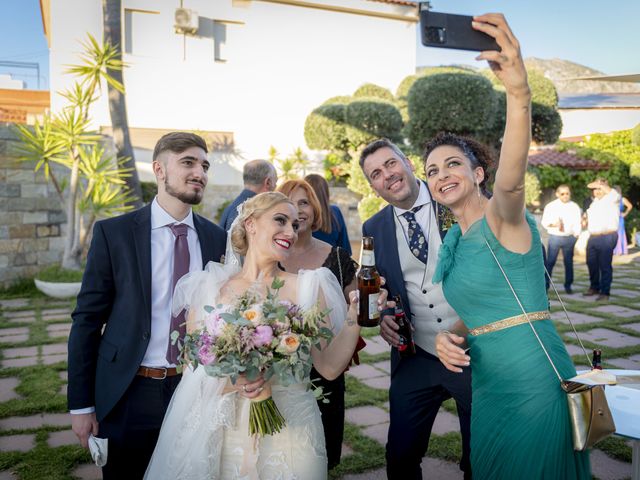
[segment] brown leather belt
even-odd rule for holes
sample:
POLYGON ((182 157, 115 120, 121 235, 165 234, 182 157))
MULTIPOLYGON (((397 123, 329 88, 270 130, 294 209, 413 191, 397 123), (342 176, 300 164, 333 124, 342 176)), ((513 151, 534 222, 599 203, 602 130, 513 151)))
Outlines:
POLYGON ((611 231, 599 233, 591 233, 590 236, 595 237, 597 237, 606 235, 610 235, 618 232, 616 231, 618 230, 613 230, 615 231, 611 231))
POLYGON ((142 366, 137 371, 136 375, 141 376, 146 378, 150 378, 160 380, 170 377, 178 375, 177 369, 174 367, 167 368, 163 367, 156 367, 158 368, 142 366))

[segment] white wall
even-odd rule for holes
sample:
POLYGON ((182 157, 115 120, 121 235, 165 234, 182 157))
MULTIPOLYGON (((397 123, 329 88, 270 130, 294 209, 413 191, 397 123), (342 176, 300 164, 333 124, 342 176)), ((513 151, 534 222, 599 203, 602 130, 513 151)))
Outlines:
MULTIPOLYGON (((131 127, 159 128, 233 132, 239 153, 244 158, 266 157, 269 146, 273 145, 285 156, 298 146, 306 147, 303 136, 304 120, 310 111, 331 96, 351 93, 364 82, 373 82, 394 91, 401 80, 415 71, 416 48, 414 23, 254 1, 210 0, 184 0, 184 7, 196 10, 202 18, 244 23, 227 25, 227 40, 222 51, 227 59, 226 63, 214 61, 214 40, 206 37, 184 37, 173 32, 173 14, 179 3, 174 0, 124 0, 123 8, 159 11, 157 15, 135 13, 131 16, 132 54, 125 55, 125 61, 132 65, 125 71, 129 123, 131 127)), ((72 83, 72 77, 63 74, 66 65, 78 62, 74 54, 82 50, 76 41, 90 32, 101 39, 101 2, 97 0, 57 0, 51 4, 51 91, 58 91, 72 83)), ((314 0, 319 3, 392 13, 414 13, 410 8, 362 0, 314 0)), ((223 158, 227 172, 214 175, 214 183, 237 183, 243 159, 223 158)), ((106 100, 104 96, 93 112, 96 127, 110 124, 106 100)), ((60 96, 52 94, 52 110, 58 111, 65 101, 60 96)))
POLYGON ((640 123, 640 109, 606 109, 559 109, 563 124, 561 138, 585 135, 595 133, 605 133, 633 128, 640 123))

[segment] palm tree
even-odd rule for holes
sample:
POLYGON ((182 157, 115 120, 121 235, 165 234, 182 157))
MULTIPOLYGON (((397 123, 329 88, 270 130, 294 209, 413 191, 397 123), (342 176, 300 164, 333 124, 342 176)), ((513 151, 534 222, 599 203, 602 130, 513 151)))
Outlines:
MULTIPOLYGON (((130 172, 130 176, 126 178, 127 185, 136 199, 132 206, 138 208, 142 206, 142 192, 139 178, 137 173, 134 154, 129 132, 123 76, 123 69, 107 70, 107 72, 118 84, 108 82, 108 88, 109 108, 112 126, 113 137, 117 153, 117 157, 126 159, 124 165, 130 172), (123 88, 118 88, 119 84, 123 88)), ((112 46, 115 52, 115 60, 122 63, 122 55, 121 0, 102 0, 103 12, 103 42, 112 46)))

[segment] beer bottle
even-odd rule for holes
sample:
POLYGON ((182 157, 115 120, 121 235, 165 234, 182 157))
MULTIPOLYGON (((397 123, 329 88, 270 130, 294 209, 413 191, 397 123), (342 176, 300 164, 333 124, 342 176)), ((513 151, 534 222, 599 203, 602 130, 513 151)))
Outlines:
POLYGON ((408 357, 416 354, 415 344, 413 340, 411 324, 406 315, 402 304, 401 297, 398 295, 393 298, 396 303, 394 315, 395 321, 399 327, 398 333, 400 337, 400 345, 397 347, 401 357, 408 357))
POLYGON ((594 349, 593 352, 593 357, 592 368, 595 369, 602 370, 601 359, 601 350, 599 349, 594 349))
POLYGON ((378 300, 380 289, 380 276, 375 266, 374 244, 372 237, 363 237, 360 259, 360 267, 357 273, 357 286, 359 294, 358 325, 365 327, 369 327, 378 326, 380 322, 380 313, 378 310, 378 300))

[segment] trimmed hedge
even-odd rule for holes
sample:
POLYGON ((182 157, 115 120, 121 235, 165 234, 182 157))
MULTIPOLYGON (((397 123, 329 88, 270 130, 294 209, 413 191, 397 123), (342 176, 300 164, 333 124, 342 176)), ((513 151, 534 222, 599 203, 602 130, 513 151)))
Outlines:
POLYGON ((532 140, 538 144, 544 144, 548 145, 556 143, 560 137, 563 125, 561 117, 557 110, 553 107, 536 102, 532 102, 532 140))
POLYGON ((325 104, 315 109, 307 118, 305 122, 304 133, 306 143, 310 149, 339 151, 347 149, 348 144, 345 125, 346 109, 346 105, 339 103, 325 104))
POLYGON ((366 83, 359 87, 353 94, 353 98, 364 98, 362 97, 375 98, 385 100, 391 102, 395 101, 393 94, 387 89, 383 87, 370 83, 366 83))
POLYGON ((426 141, 439 132, 444 130, 458 134, 474 136, 481 136, 487 131, 487 125, 493 125, 496 112, 496 96, 491 82, 481 75, 468 73, 445 73, 426 76, 418 79, 411 88, 408 95, 408 103, 409 123, 406 130, 407 136, 414 149, 420 150, 426 141))
POLYGON ((361 146, 381 137, 385 137, 394 142, 400 142, 402 139, 401 132, 403 125, 402 118, 399 111, 396 106, 390 103, 381 101, 370 100, 355 100, 348 104, 345 111, 346 133, 350 146, 356 149, 361 146))

